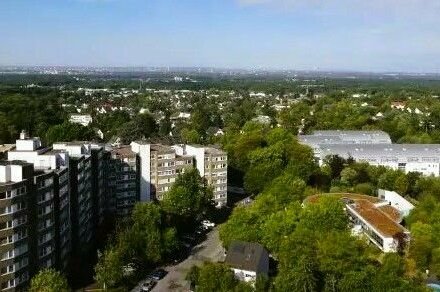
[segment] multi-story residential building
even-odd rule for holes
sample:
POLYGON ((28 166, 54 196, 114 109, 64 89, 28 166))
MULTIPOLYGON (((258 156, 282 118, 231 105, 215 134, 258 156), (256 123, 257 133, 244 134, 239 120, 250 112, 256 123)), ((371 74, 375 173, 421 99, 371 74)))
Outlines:
POLYGON ((73 247, 73 252, 84 252, 90 249, 90 244, 99 225, 103 219, 105 208, 104 172, 103 153, 103 147, 87 142, 61 142, 53 144, 53 149, 64 151, 69 154, 69 169, 70 197, 72 241, 76 243, 73 247))
POLYGON ((1 256, 0 265, 0 282, 2 290, 13 291, 25 290, 29 278, 39 270, 48 267, 53 267, 62 270, 66 269, 70 254, 71 244, 68 176, 68 154, 42 147, 39 138, 29 138, 23 132, 15 147, 7 153, 8 160, 0 161, 0 252, 1 256))
POLYGON ((34 186, 34 173, 33 165, 29 163, 17 161, 16 162, 2 161, 0 165, 0 262, 0 279, 1 291, 17 291, 24 290, 32 273, 32 261, 38 258, 35 245, 35 240, 31 241, 31 237, 36 231, 35 225, 33 225, 35 214, 31 210, 33 204, 35 204, 33 192, 34 186))
POLYGON ((138 155, 132 151, 130 146, 120 146, 109 150, 109 157, 106 161, 108 202, 108 211, 119 216, 126 216, 130 214, 135 203, 140 200, 140 177, 139 166, 140 160, 138 155))
POLYGON ((185 168, 193 166, 193 157, 185 155, 177 155, 175 150, 170 146, 155 144, 150 144, 147 142, 131 142, 132 151, 135 152, 139 156, 140 162, 140 201, 162 200, 164 195, 170 188, 179 174, 183 172, 185 168))
POLYGON ((214 200, 217 207, 221 207, 226 206, 227 202, 227 153, 215 147, 208 147, 197 145, 175 145, 173 147, 178 155, 187 155, 195 157, 195 164, 201 176, 205 178, 208 185, 212 187, 213 189, 214 200))

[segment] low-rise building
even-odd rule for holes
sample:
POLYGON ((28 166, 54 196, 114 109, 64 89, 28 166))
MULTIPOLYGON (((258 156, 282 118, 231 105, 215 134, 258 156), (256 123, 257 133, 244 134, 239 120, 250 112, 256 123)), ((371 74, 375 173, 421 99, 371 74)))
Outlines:
POLYGON ((93 120, 91 116, 92 115, 71 114, 73 115, 70 115, 69 121, 72 123, 80 124, 84 126, 88 126, 93 120))
POLYGON ((319 164, 322 165, 326 157, 336 155, 346 159, 351 158, 358 162, 366 162, 372 165, 383 166, 398 170, 402 170, 406 173, 411 172, 418 172, 429 177, 431 175, 440 176, 440 144, 392 144, 387 133, 380 131, 337 131, 316 131, 311 135, 303 135, 297 136, 300 142, 311 147, 319 164))
POLYGON ((261 275, 268 276, 269 270, 269 255, 266 249, 260 244, 237 241, 233 241, 228 249, 225 260, 225 264, 229 266, 233 271, 236 278, 241 281, 255 283, 258 276, 261 275))
POLYGON ((418 172, 426 176, 432 175, 436 176, 440 176, 440 144, 393 144, 389 145, 379 144, 360 145, 348 144, 340 144, 336 145, 321 145, 315 154, 321 165, 326 157, 332 155, 337 155, 346 159, 351 158, 358 162, 366 162, 372 165, 381 166, 385 166, 397 170, 401 170, 406 173, 411 172, 418 172))
POLYGON ((375 197, 357 194, 345 193, 336 193, 332 194, 318 195, 308 197, 304 203, 311 203, 315 202, 324 196, 331 196, 339 199, 344 203, 346 212, 349 217, 352 227, 352 234, 366 236, 368 240, 384 252, 397 252, 403 248, 410 240, 410 232, 400 224, 404 216, 399 210, 393 207, 389 201, 384 200, 379 197, 375 197))
POLYGON ((414 205, 397 193, 397 192, 380 189, 378 191, 378 197, 383 200, 389 203, 389 205, 398 210, 402 217, 405 217, 409 215, 411 211, 415 208, 414 205))

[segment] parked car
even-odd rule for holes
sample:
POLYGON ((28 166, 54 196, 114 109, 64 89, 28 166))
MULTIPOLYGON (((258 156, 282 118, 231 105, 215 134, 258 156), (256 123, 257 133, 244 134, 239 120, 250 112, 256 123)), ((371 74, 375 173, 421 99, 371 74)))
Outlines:
POLYGON ((200 226, 196 228, 195 233, 199 236, 201 236, 205 234, 207 230, 208 229, 204 226, 200 226))
POLYGON ((151 279, 148 279, 142 284, 141 289, 142 292, 146 292, 151 291, 156 284, 156 281, 154 279, 150 278, 151 279))
POLYGON ((150 274, 149 278, 154 279, 152 280, 158 281, 165 277, 168 272, 163 269, 158 269, 156 270, 150 274))
POLYGON ((211 228, 215 227, 215 223, 212 222, 208 220, 203 220, 202 222, 202 226, 206 227, 211 228))

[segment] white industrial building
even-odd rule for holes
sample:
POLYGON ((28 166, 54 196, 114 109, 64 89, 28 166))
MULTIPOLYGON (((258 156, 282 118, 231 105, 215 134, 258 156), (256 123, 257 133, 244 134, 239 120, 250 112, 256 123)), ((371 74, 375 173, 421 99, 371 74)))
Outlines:
POLYGON ((387 133, 380 131, 317 131, 310 135, 303 135, 297 136, 300 142, 311 147, 319 164, 322 165, 326 157, 336 155, 346 159, 351 158, 358 162, 366 162, 372 165, 389 167, 389 168, 402 170, 406 173, 411 172, 418 172, 429 177, 431 175, 440 176, 440 144, 392 144, 387 133))

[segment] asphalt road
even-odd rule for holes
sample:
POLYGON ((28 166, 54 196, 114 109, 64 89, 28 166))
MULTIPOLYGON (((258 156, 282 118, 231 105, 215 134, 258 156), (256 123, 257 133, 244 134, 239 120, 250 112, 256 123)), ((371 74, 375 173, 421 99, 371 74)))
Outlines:
MULTIPOLYGON (((185 279, 186 274, 193 265, 200 265, 207 261, 213 262, 224 261, 224 250, 221 245, 217 227, 208 233, 205 240, 193 248, 189 257, 177 265, 164 267, 164 269, 169 272, 163 279, 159 281, 152 291, 155 292, 164 292, 171 291, 180 292, 189 291, 189 283, 185 279)), ((136 287, 131 291, 136 292, 140 291, 141 284, 145 281, 141 281, 137 287, 136 287)))

